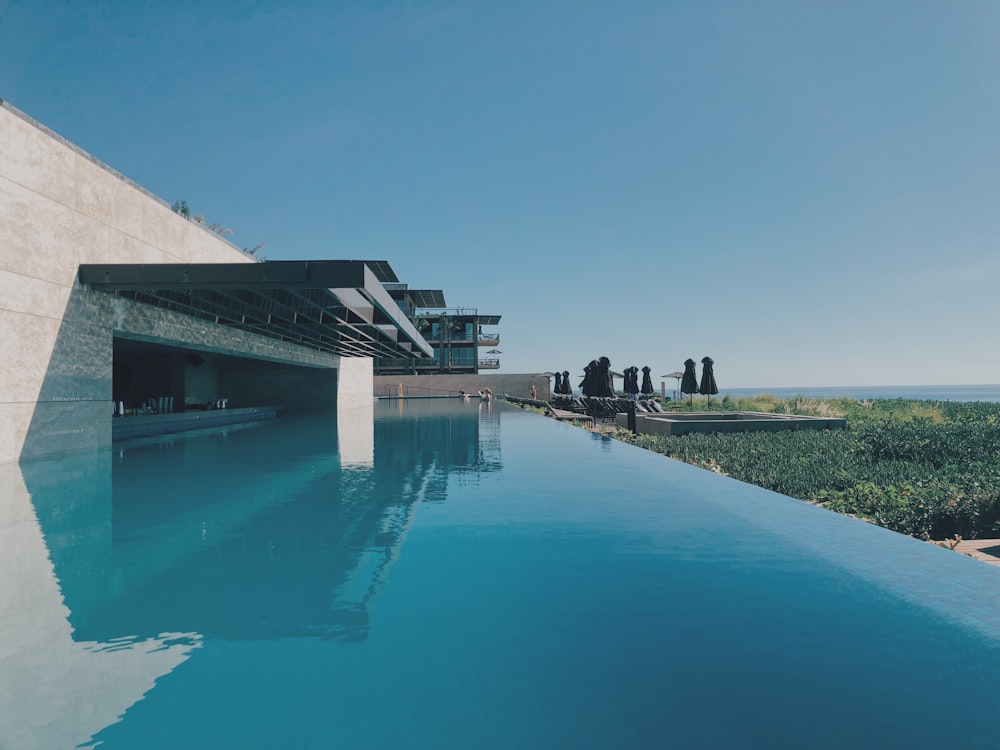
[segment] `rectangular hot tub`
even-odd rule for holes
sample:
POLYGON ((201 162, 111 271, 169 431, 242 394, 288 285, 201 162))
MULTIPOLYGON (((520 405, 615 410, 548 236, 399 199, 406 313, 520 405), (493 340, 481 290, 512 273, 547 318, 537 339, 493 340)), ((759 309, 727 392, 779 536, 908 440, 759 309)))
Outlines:
MULTIPOLYGON (((805 429, 843 429, 847 420, 840 418, 818 417, 751 412, 676 412, 663 414, 636 414, 636 429, 639 434, 676 435, 705 432, 725 432, 770 431, 805 429)), ((618 413, 617 418, 618 425, 627 429, 627 414, 618 413)))

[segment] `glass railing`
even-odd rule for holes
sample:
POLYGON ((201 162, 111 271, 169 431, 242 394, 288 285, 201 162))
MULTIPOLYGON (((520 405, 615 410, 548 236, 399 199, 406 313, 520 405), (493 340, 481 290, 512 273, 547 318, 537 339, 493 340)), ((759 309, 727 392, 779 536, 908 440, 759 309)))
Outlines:
POLYGON ((416 308, 416 314, 422 317, 433 318, 443 316, 454 317, 471 316, 475 316, 479 313, 476 308, 456 308, 440 309, 416 308))

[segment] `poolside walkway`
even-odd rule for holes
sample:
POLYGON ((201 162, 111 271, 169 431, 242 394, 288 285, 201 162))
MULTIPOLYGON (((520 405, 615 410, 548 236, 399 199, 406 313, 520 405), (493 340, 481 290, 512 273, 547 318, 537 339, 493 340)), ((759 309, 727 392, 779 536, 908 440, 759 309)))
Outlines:
POLYGON ((553 417, 561 421, 582 422, 593 424, 594 421, 592 416, 566 410, 558 409, 549 405, 548 408, 553 417))
POLYGON ((516 397, 503 393, 503 399, 518 405, 528 405, 545 411, 547 415, 560 421, 565 421, 577 423, 587 423, 593 425, 594 421, 593 417, 590 415, 554 407, 548 402, 543 400, 516 397))
POLYGON ((976 559, 993 565, 1000 566, 1000 539, 979 539, 975 540, 965 540, 961 541, 955 546, 954 551, 971 556, 976 559), (984 552, 988 549, 994 550, 995 554, 984 552))

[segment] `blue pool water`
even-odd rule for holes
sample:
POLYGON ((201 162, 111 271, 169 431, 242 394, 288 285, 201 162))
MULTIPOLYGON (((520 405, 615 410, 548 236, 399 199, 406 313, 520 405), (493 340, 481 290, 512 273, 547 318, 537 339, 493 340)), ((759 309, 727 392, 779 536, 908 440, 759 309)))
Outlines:
POLYGON ((111 450, 0 468, 0 748, 532 748, 994 748, 1000 739, 994 717, 1000 690, 1000 569, 514 408, 437 400, 383 403, 346 415, 278 419, 243 428, 118 445, 111 450))

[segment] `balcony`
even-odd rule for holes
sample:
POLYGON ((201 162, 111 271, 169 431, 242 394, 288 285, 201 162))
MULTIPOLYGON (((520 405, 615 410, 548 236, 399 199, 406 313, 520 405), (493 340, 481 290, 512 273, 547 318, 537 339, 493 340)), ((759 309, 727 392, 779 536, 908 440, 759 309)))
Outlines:
POLYGON ((478 369, 482 370, 499 369, 500 365, 500 362, 498 358, 491 358, 489 359, 480 359, 478 362, 478 369))
POLYGON ((477 340, 478 346, 498 346, 500 342, 499 334, 495 333, 484 333, 478 335, 477 340))

